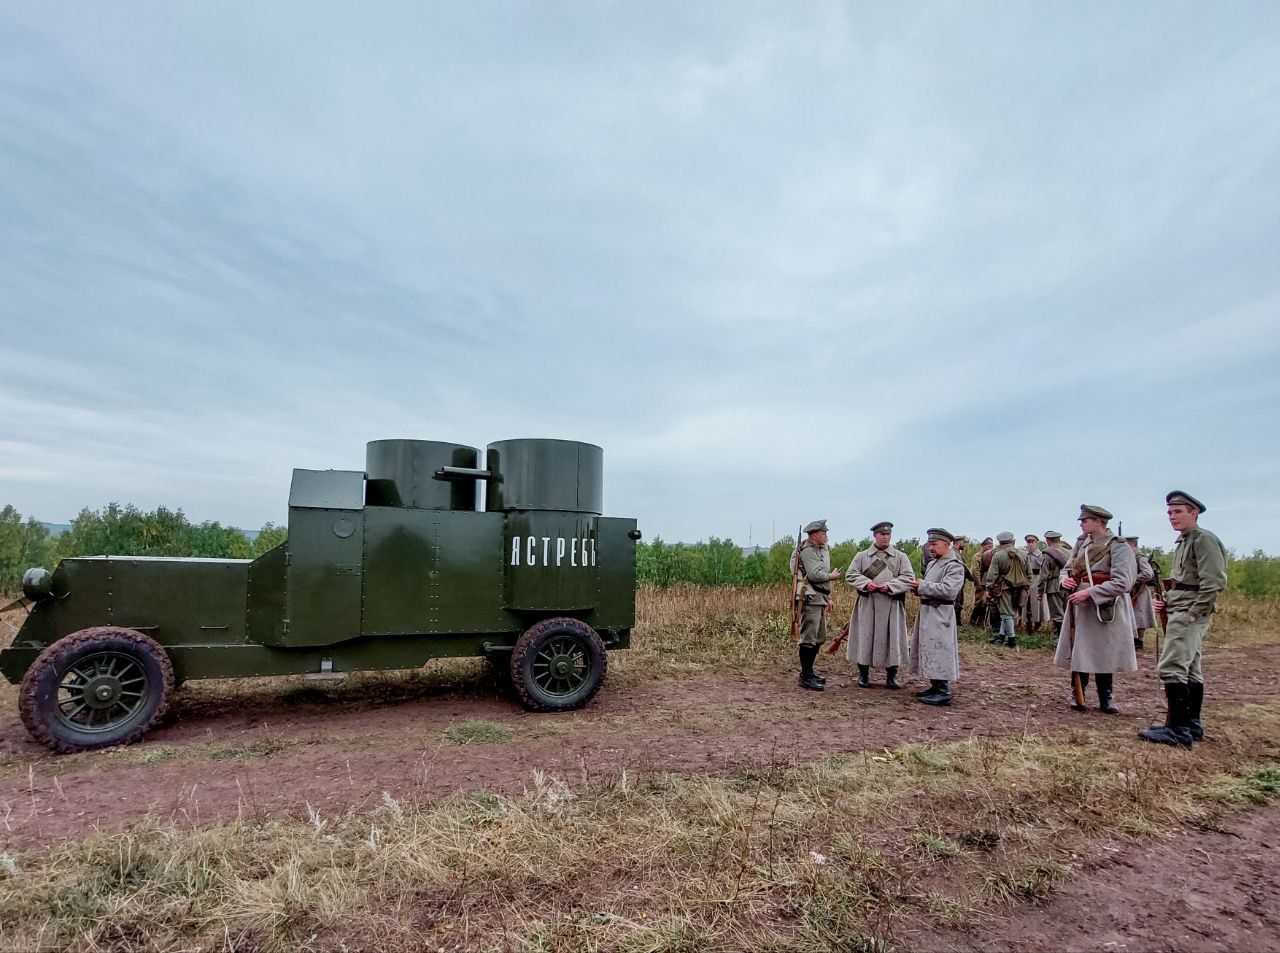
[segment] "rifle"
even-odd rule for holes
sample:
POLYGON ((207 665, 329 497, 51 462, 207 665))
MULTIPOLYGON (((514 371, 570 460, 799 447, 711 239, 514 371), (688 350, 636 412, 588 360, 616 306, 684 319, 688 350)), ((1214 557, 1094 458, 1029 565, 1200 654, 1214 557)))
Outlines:
POLYGON ((794 564, 792 576, 791 595, 791 620, 790 637, 792 642, 798 642, 800 637, 799 628, 801 609, 799 591, 802 566, 800 555, 800 549, 803 532, 803 524, 798 530, 794 554, 794 564))
MULTIPOLYGON (((1067 606, 1069 614, 1068 632, 1070 657, 1074 658, 1074 651, 1076 631, 1076 616, 1077 606, 1068 597, 1067 606)), ((1073 701, 1078 708, 1085 708, 1085 697, 1081 673, 1072 669, 1072 683, 1073 701)), ((1083 547, 1083 554, 1085 562, 1085 578, 1089 579, 1091 586, 1093 578, 1088 551, 1090 543, 1086 542, 1083 547)), ((1080 581, 1077 573, 1073 571, 1070 575, 1080 581)), ((1071 595, 1075 594, 1078 588, 1073 589, 1071 595)))
POLYGON ((826 649, 826 654, 833 655, 837 653, 848 637, 850 628, 850 621, 846 621, 837 636, 826 649))

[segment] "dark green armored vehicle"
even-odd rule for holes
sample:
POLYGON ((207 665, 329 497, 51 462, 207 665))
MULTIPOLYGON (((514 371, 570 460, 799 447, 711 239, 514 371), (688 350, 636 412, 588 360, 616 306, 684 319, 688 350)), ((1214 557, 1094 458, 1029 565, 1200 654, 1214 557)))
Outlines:
POLYGON ((365 471, 293 471, 287 542, 254 560, 188 559, 101 556, 63 560, 55 571, 28 570, 20 602, 32 607, 11 646, 0 653, 0 672, 20 686, 20 714, 32 736, 57 751, 77 751, 137 741, 163 714, 175 682, 193 679, 414 668, 441 656, 487 656, 504 673, 527 708, 540 711, 573 710, 592 698, 606 673, 606 649, 628 647, 635 614, 635 520, 602 517, 603 450, 593 444, 525 438, 489 444, 483 469, 476 448, 431 441, 383 440, 368 443, 365 471), (477 508, 480 484, 485 486, 483 511, 477 508))

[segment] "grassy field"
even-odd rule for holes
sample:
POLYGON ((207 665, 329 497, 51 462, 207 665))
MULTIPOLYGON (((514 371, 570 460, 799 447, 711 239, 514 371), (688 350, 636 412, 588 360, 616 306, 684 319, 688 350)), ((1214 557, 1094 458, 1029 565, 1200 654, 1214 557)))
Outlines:
MULTIPOLYGON (((328 817, 313 808, 305 819, 252 817, 192 830, 147 819, 131 829, 28 852, 0 854, 0 947, 10 950, 216 950, 368 949, 881 951, 891 949, 896 932, 913 924, 973 925, 988 922, 1020 903, 1043 899, 1092 859, 1184 824, 1216 830, 1232 812, 1280 794, 1280 704, 1269 701, 1214 710, 1215 739, 1190 753, 1116 742, 1112 734, 1089 729, 903 746, 805 763, 745 763, 726 776, 619 776, 583 787, 537 771, 518 795, 477 792, 417 802, 385 796, 377 809, 328 817)), ((610 691, 660 678, 702 677, 713 694, 716 679, 794 665, 780 589, 644 591, 633 650, 610 658, 610 691)), ((1280 644, 1280 603, 1230 597, 1215 622, 1209 650, 1280 644)), ((411 691, 435 680, 480 681, 485 677, 475 663, 454 663, 403 676, 361 676, 350 692, 411 691)), ((501 745, 511 734, 505 726, 471 721, 451 728, 448 745, 501 745)), ((74 758, 133 758, 162 766, 185 752, 156 746, 74 758)), ((978 667, 988 651, 980 632, 968 632, 964 663, 978 667)), ((1049 655, 1048 638, 1026 651, 1049 655)), ((244 694, 252 683, 216 689, 244 694)))

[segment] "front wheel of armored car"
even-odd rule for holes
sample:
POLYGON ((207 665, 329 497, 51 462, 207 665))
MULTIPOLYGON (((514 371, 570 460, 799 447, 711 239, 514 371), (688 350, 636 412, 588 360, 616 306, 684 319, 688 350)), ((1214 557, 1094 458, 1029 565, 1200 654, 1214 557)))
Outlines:
POLYGON ((95 627, 66 636, 45 649, 26 672, 20 688, 19 707, 22 720, 33 737, 55 751, 66 753, 133 743, 143 736, 165 712, 175 679, 171 663, 161 645, 138 631, 116 627, 95 627))
POLYGON ((602 640, 595 630, 580 620, 569 618, 551 618, 536 623, 521 635, 513 651, 511 662, 512 684, 525 707, 534 711, 565 711, 581 707, 593 697, 603 681, 607 667, 607 654, 602 640))

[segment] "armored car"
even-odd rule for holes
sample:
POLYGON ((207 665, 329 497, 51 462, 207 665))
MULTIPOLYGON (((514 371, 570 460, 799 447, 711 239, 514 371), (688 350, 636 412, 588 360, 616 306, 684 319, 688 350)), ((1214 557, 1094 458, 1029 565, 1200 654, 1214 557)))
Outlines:
POLYGON ((0 672, 20 688, 20 715, 32 736, 59 752, 77 751, 135 742, 163 715, 176 682, 195 679, 415 668, 439 657, 486 656, 508 677, 520 700, 532 711, 560 711, 580 707, 594 696, 606 673, 608 649, 628 648, 635 617, 635 520, 602 516, 603 452, 597 445, 562 440, 520 439, 491 443, 481 466, 479 449, 443 442, 397 439, 368 442, 364 471, 293 470, 286 542, 253 560, 156 558, 108 555, 63 559, 54 571, 28 570, 20 601, 30 610, 9 647, 0 653, 0 672))

